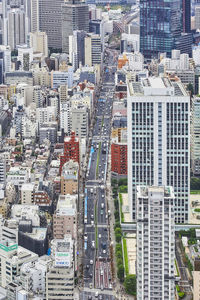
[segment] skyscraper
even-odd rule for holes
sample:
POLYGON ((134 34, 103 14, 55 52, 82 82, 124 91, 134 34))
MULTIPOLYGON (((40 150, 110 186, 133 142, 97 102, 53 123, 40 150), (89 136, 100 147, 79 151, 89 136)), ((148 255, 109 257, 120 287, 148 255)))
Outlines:
POLYGON ((137 299, 140 300, 174 300, 174 270, 175 248, 175 237, 174 214, 174 195, 172 187, 155 187, 139 186, 137 189, 137 256, 137 299))
POLYGON ((180 0, 175 0, 171 1, 167 0, 140 0, 140 50, 145 58, 157 58, 158 53, 162 53, 166 52, 168 57, 171 55, 171 51, 174 47, 175 38, 181 35, 181 11, 180 0))
POLYGON ((190 33, 191 31, 191 0, 182 0, 182 14, 183 28, 183 32, 186 33, 190 33))
MULTIPOLYGON (((62 28, 61 15, 61 6, 64 2, 64 0, 38 0, 39 2, 39 30, 43 32, 46 32, 48 39, 48 45, 50 48, 54 48, 61 49, 62 47, 62 31, 61 26, 62 28)), ((32 15, 37 24, 37 13, 32 15)), ((38 27, 34 25, 34 29, 35 27, 37 28, 38 27)))
POLYGON ((69 53, 69 36, 73 34, 73 31, 78 30, 82 30, 88 32, 89 30, 89 12, 88 5, 85 3, 78 0, 70 0, 63 3, 62 8, 62 51, 68 53, 69 53))
POLYGON ((140 185, 173 186, 175 197, 174 207, 175 205, 175 221, 179 223, 188 222, 190 180, 190 98, 181 82, 172 82, 166 78, 149 78, 138 82, 128 81, 127 86, 128 135, 128 161, 132 163, 128 163, 128 186, 130 206, 132 213, 133 220, 136 220, 136 186, 140 185))

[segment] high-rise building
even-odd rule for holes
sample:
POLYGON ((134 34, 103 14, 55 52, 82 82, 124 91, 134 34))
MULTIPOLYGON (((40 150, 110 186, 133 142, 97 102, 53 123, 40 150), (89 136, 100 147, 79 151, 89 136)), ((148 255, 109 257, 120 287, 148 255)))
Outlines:
POLYGON ((199 5, 195 7, 195 29, 200 29, 200 5, 199 5))
POLYGON ((64 2, 64 0, 38 0, 39 2, 39 30, 43 32, 46 32, 48 39, 48 45, 50 48, 54 48, 61 49, 62 47, 62 33, 61 26, 62 28, 61 13, 61 6, 64 2))
POLYGON ((88 5, 85 3, 78 0, 67 0, 62 6, 62 51, 68 53, 69 53, 69 36, 73 34, 73 31, 78 30, 82 30, 88 32, 89 30, 89 12, 88 5))
MULTIPOLYGON (((187 53, 191 54, 191 43, 188 47, 191 37, 191 35, 184 34, 183 38, 181 33, 185 31, 184 30, 182 25, 181 0, 176 0, 172 1, 166 0, 154 0, 150 1, 144 0, 140 0, 140 50, 146 59, 157 58, 159 53, 166 53, 170 57, 172 50, 178 47, 183 44, 188 44, 184 47, 189 50, 187 53)), ((184 26, 186 27, 185 23, 187 19, 187 28, 189 24, 189 15, 188 17, 189 12, 185 10, 184 17, 184 26)), ((185 7, 189 4, 185 2, 185 7)))
POLYGON ((195 97, 192 102, 192 106, 191 125, 191 165, 193 174, 198 175, 200 174, 200 99, 199 97, 195 97))
POLYGON ((91 34, 86 37, 85 38, 85 65, 92 66, 96 65, 97 64, 101 64, 102 50, 101 38, 100 35, 95 34, 91 34))
POLYGON ((11 47, 11 51, 12 50, 16 49, 16 46, 19 45, 26 43, 26 37, 29 29, 28 24, 28 19, 23 7, 17 6, 19 7, 12 7, 12 6, 7 8, 7 15, 4 19, 4 45, 8 45, 11 47))
POLYGON ((31 25, 31 30, 32 34, 34 32, 38 32, 39 30, 39 0, 31 0, 31 21, 30 19, 31 25))
POLYGON ((183 32, 188 33, 192 32, 191 31, 191 0, 182 0, 182 14, 183 28, 183 32))
POLYGON ((72 36, 71 34, 69 37, 69 61, 73 66, 74 70, 78 70, 76 69, 79 68, 80 63, 83 67, 85 64, 85 47, 84 40, 87 34, 85 31, 81 30, 76 30, 78 31, 74 31, 72 36))
POLYGON ((154 186, 150 187, 146 186, 138 186, 137 189, 137 264, 137 300, 149 300, 147 299, 155 300, 172 300, 175 298, 174 293, 175 280, 174 271, 175 247, 175 237, 174 214, 174 195, 172 187, 158 187, 154 186))
POLYGON ((0 83, 1 85, 4 81, 4 73, 6 72, 10 72, 11 70, 11 51, 9 46, 7 46, 1 45, 0 48, 0 83))
POLYGON ((190 175, 190 98, 181 82, 171 82, 167 77, 159 78, 153 77, 138 82, 128 81, 127 94, 128 128, 128 161, 131 162, 128 166, 128 183, 129 199, 133 220, 136 218, 136 186, 140 185, 173 186, 175 197, 174 208, 175 206, 175 222, 182 223, 188 222, 189 217, 188 213, 189 209, 190 175))

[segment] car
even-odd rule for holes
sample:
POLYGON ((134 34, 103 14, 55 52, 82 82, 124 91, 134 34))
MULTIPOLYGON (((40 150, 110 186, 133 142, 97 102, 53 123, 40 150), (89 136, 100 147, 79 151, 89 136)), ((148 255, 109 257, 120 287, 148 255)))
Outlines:
POLYGON ((99 292, 97 291, 95 294, 96 299, 99 295, 99 292))
POLYGON ((99 234, 99 238, 101 238, 101 234, 99 234))
POLYGON ((90 264, 93 265, 93 260, 90 260, 90 264))
MULTIPOLYGON (((99 295, 99 300, 102 300, 103 299, 102 295, 99 295)), ((101 290, 103 290, 103 286, 101 286, 101 290)))
POLYGON ((101 215, 103 215, 103 210, 101 208, 101 215))
POLYGON ((93 276, 93 274, 91 272, 89 276, 91 279, 93 276))
POLYGON ((95 246, 95 241, 92 241, 92 248, 96 247, 95 246))
POLYGON ((106 254, 106 250, 103 250, 103 254, 106 254))
POLYGON ((91 224, 93 227, 94 225, 94 221, 92 219, 91 224))
POLYGON ((84 235, 84 240, 87 241, 88 239, 87 234, 84 235))
MULTIPOLYGON (((104 203, 101 203, 101 207, 103 210, 104 206, 104 203)), ((103 196, 103 195, 102 194, 102 196, 103 196)))
POLYGON ((89 265, 86 265, 86 269, 89 269, 89 265))
POLYGON ((94 219, 94 215, 92 213, 91 215, 91 219, 94 219))
POLYGON ((88 297, 88 300, 92 300, 92 296, 90 294, 88 297))
POLYGON ((102 242, 101 245, 103 249, 106 249, 107 245, 105 242, 102 242))

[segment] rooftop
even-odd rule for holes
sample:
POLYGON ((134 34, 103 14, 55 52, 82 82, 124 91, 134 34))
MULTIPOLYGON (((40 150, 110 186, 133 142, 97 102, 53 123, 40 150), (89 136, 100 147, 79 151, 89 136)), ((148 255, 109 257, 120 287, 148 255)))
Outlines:
POLYGON ((164 193, 164 197, 169 198, 173 198, 174 196, 173 188, 169 186, 137 186, 137 193, 138 197, 146 197, 148 198, 149 193, 164 193))
POLYGON ((188 94, 184 86, 180 81, 176 82, 170 81, 170 79, 166 77, 151 77, 143 79, 141 82, 136 82, 132 80, 128 80, 128 87, 130 96, 144 95, 145 96, 169 96, 167 97, 174 96, 188 96, 188 94))

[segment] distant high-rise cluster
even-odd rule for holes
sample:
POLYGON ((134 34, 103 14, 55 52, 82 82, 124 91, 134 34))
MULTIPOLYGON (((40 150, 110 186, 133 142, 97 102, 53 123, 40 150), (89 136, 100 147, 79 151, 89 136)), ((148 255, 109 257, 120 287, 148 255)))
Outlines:
POLYGON ((157 58, 159 53, 165 53, 170 56, 172 49, 180 49, 183 53, 187 53, 191 55, 192 48, 191 47, 192 41, 192 37, 190 33, 190 1, 185 0, 183 1, 179 0, 171 1, 166 0, 152 1, 140 0, 140 51, 143 53, 144 57, 149 59, 153 58, 157 58))

